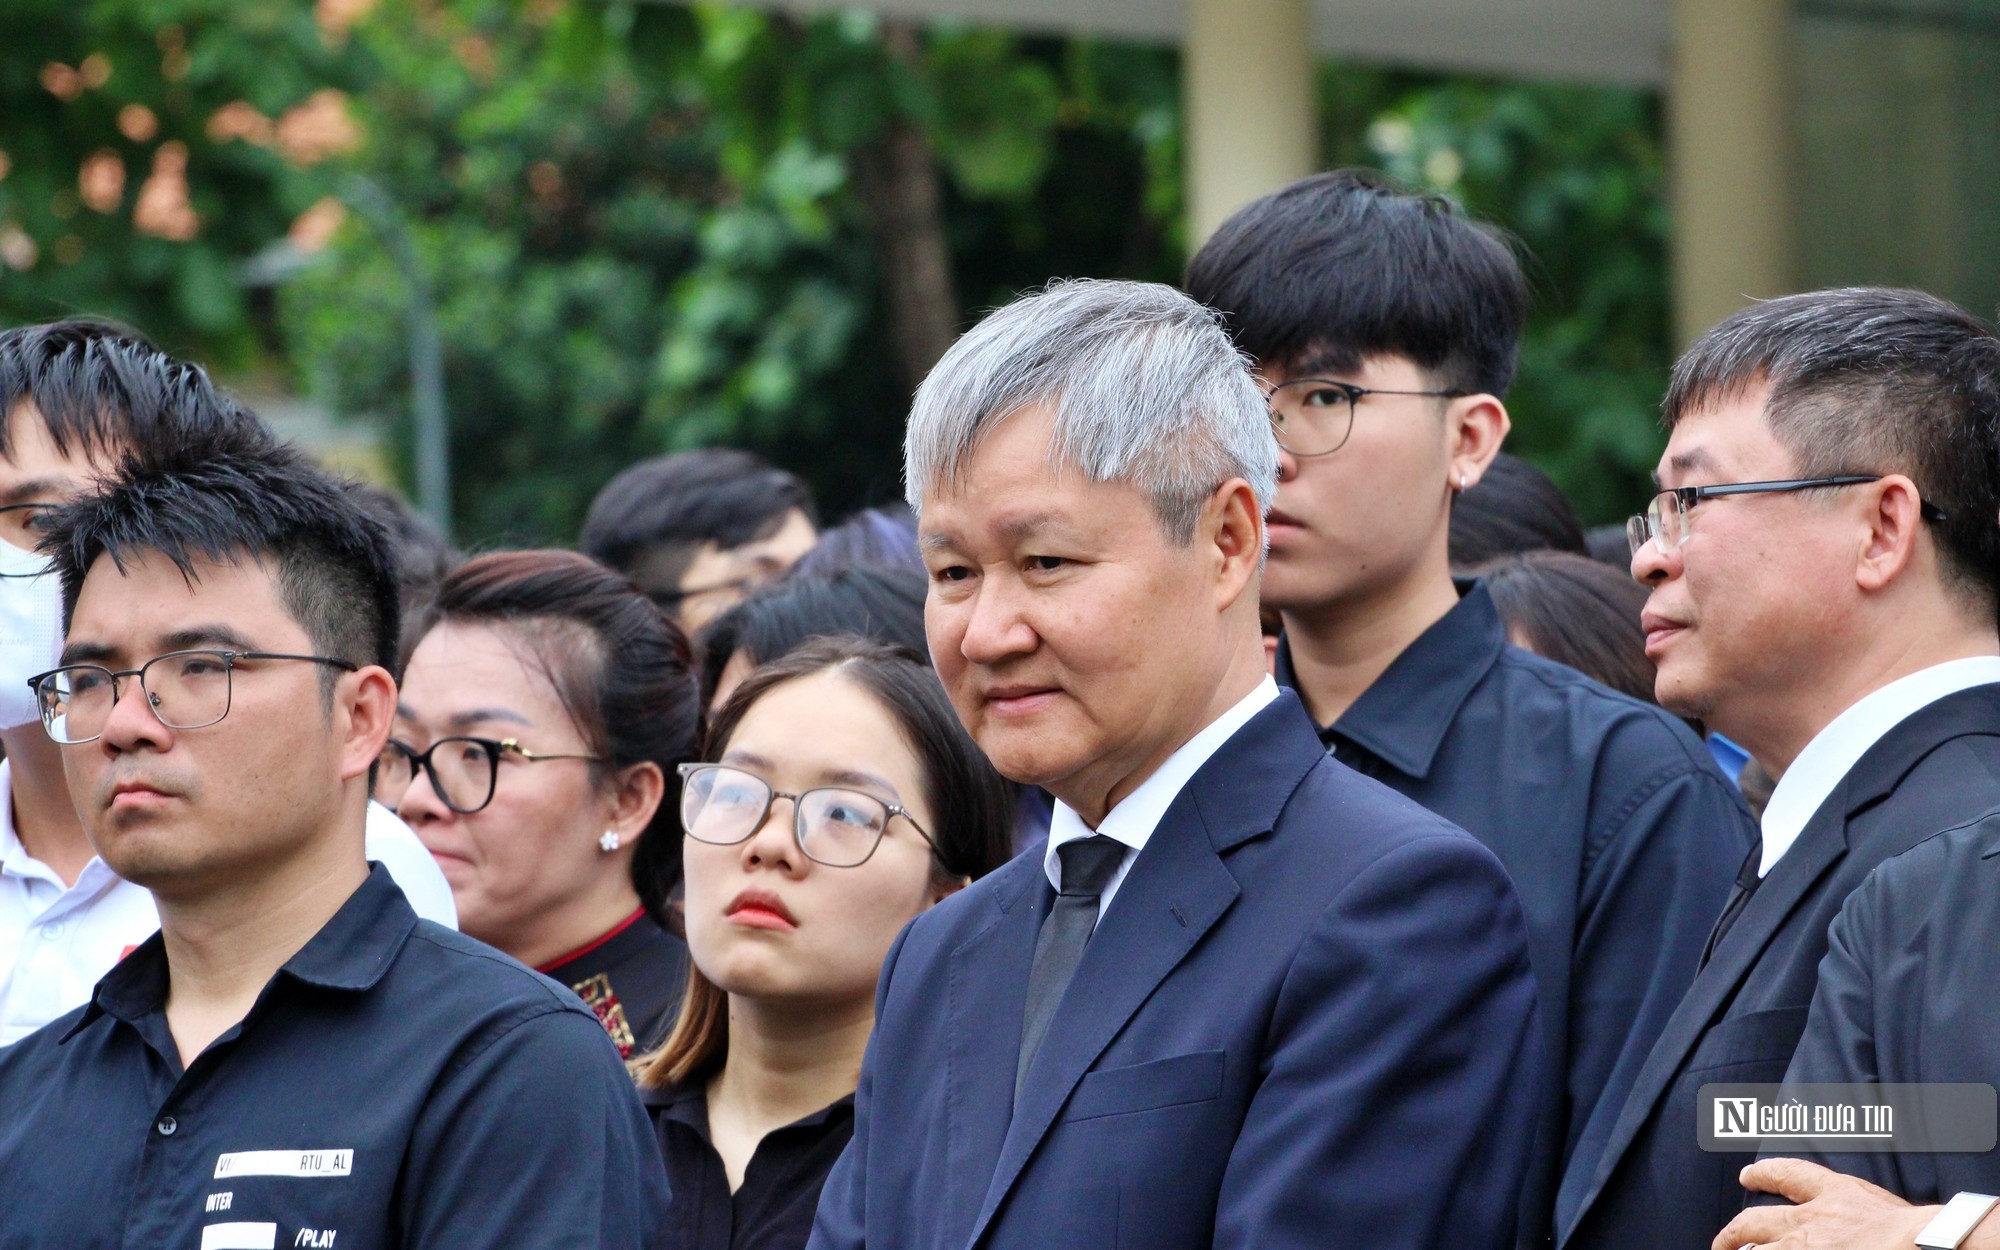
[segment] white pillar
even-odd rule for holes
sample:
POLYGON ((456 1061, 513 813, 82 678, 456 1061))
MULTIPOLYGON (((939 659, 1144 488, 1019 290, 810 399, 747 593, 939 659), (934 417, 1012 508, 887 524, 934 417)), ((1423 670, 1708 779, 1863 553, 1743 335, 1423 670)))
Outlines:
POLYGON ((1309 0, 1186 0, 1187 32, 1183 56, 1189 247, 1196 248, 1228 215, 1246 203, 1315 170, 1318 162, 1318 112, 1309 0))
POLYGON ((1748 302, 1794 291, 1793 146, 1789 109, 1793 35, 1789 0, 1674 0, 1674 42, 1668 121, 1673 212, 1673 286, 1676 334, 1682 345, 1748 302))

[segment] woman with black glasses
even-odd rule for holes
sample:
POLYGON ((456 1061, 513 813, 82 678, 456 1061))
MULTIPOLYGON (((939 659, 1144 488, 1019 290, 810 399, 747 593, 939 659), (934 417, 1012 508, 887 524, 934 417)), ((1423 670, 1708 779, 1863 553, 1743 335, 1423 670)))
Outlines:
POLYGON ((1008 856, 1013 812, 1007 788, 964 732, 934 674, 906 651, 852 638, 812 641, 752 673, 716 715, 706 763, 686 766, 681 797, 686 927, 694 964, 684 1005, 665 1047, 642 1064, 641 1075, 676 1199, 669 1246, 701 1250, 794 1250, 805 1245, 825 1177, 852 1134, 852 1100, 870 1030, 878 972, 896 935, 913 918, 1008 856))
POLYGON ((623 1055, 657 1046, 678 1009, 686 977, 686 947, 671 930, 667 903, 680 875, 675 768, 693 756, 700 725, 699 698, 686 637, 625 579, 587 557, 565 551, 516 551, 476 557, 444 578, 433 605, 414 622, 393 735, 377 766, 376 792, 421 836, 452 886, 462 929, 572 988, 598 1015, 623 1055))

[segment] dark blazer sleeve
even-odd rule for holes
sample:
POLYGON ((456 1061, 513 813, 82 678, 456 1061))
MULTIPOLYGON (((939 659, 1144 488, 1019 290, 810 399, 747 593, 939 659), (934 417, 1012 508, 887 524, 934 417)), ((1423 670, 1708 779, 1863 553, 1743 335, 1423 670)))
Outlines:
POLYGON ((1564 1158, 1576 1155, 1574 1166, 1592 1170, 1643 1064, 1694 978, 1707 935, 1726 902, 1733 878, 1754 837, 1750 814, 1719 772, 1685 761, 1651 774, 1619 804, 1587 850, 1571 969, 1566 1094, 1570 1111, 1564 1158))
POLYGON ((1311 930, 1285 978, 1267 1034, 1262 1077, 1225 1171, 1217 1208, 1215 1246, 1263 1250, 1323 1246, 1348 1238, 1373 1249, 1511 1246, 1517 1201, 1536 1113, 1535 991, 1520 908, 1509 879, 1493 855, 1467 836, 1442 834, 1413 840, 1386 853, 1351 880, 1311 930))
MULTIPOLYGON (((866 1245, 866 1163, 871 1139, 873 1087, 879 1058, 878 1032, 869 1041, 855 1097, 854 1130, 852 1138, 830 1172, 821 1194, 807 1250, 859 1250, 866 1245)), ((878 981, 875 1009, 877 1021, 883 1018, 893 974, 912 927, 906 926, 891 946, 878 981)))

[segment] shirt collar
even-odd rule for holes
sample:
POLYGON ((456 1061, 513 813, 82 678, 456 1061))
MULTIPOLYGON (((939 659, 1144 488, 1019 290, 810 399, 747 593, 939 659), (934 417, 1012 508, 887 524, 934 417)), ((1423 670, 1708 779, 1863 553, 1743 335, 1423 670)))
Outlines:
MULTIPOLYGON (((311 939, 279 969, 279 975, 328 989, 362 991, 372 988, 386 973, 417 923, 416 915, 384 867, 372 864, 368 877, 311 939)), ((141 1019, 163 1007, 169 984, 163 936, 156 932, 100 979, 82 1016, 62 1039, 66 1041, 98 1017, 106 1014, 136 1026, 141 1019)))
MULTIPOLYGON (((704 1141, 711 1141, 706 1091, 711 1074, 696 1076, 678 1085, 659 1087, 642 1087, 639 1092, 644 1105, 659 1112, 660 1119, 680 1124, 695 1133, 704 1141)), ((851 1093, 820 1109, 772 1131, 776 1132, 821 1126, 838 1116, 851 1113, 855 1096, 851 1093)))
POLYGON ((86 864, 74 885, 67 885, 54 870, 30 853, 20 838, 12 811, 11 761, 0 759, 0 875, 46 881, 58 888, 67 899, 95 897, 118 883, 120 879, 95 854, 86 864))
POLYGON ((1183 744, 1134 790, 1107 813, 1095 831, 1071 808, 1059 800, 1054 803, 1044 858, 1045 872, 1052 886, 1060 891, 1060 845, 1095 835, 1107 836, 1137 851, 1142 850, 1165 814, 1183 788, 1217 750, 1279 695, 1274 680, 1265 676, 1252 691, 1183 744))
MULTIPOLYGON (((1411 778, 1425 778, 1461 707, 1506 650, 1506 632, 1484 583, 1476 579, 1453 579, 1461 597, 1458 603, 1410 644, 1334 724, 1320 729, 1322 739, 1346 738, 1411 778)), ((1297 689, 1287 641, 1281 640, 1277 663, 1278 681, 1297 689)))
POLYGON ((1905 676, 1876 689, 1839 714, 1811 739, 1774 787, 1762 820, 1762 855, 1759 877, 1768 874, 1837 786, 1868 751, 1901 722, 1939 700, 1975 686, 2000 683, 2000 656, 1980 656, 1945 662, 1905 676))

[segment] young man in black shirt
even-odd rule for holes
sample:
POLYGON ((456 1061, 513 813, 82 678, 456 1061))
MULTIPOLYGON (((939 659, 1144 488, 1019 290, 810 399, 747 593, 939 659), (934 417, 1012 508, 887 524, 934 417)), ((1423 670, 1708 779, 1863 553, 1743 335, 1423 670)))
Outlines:
POLYGON ((0 1168, 7 1192, 0 1247, 521 1247, 650 1245, 663 1223, 667 1183, 640 1104, 601 1025, 572 995, 482 945, 418 918, 385 872, 362 857, 370 774, 389 732, 396 700, 397 583, 385 536, 339 486, 287 448, 192 438, 54 517, 47 545, 62 581, 67 638, 59 666, 34 683, 45 729, 61 746, 71 792, 97 851, 115 872, 155 891, 162 928, 101 980, 90 1003, 0 1053, 0 1168))
POLYGON ((1262 600, 1283 618, 1276 678, 1299 693, 1334 756, 1478 836, 1508 867, 1527 914, 1545 1046, 1545 1114, 1521 1211, 1523 1245, 1549 1241, 1562 1163, 1600 1149, 1649 1050, 1695 973, 1702 945, 1754 836, 1750 815, 1697 738, 1675 718, 1511 645, 1486 588, 1452 576, 1447 542, 1453 502, 1489 469, 1511 425, 1505 404, 1527 301, 1520 268, 1506 240, 1438 197, 1404 192, 1365 172, 1343 171, 1308 178, 1246 207, 1224 224, 1189 264, 1187 290, 1222 313, 1268 389, 1280 452, 1262 600))

